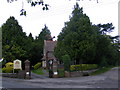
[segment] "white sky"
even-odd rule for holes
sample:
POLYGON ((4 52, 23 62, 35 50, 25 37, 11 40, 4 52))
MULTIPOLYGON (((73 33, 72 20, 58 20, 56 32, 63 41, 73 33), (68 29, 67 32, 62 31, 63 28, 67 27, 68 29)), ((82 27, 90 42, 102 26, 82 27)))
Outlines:
MULTIPOLYGON (((13 16, 18 20, 19 24, 23 27, 23 31, 27 33, 28 36, 30 32, 31 32, 34 37, 39 35, 38 34, 41 32, 42 28, 44 28, 44 24, 46 24, 51 32, 52 36, 56 36, 56 38, 61 31, 64 26, 64 22, 68 21, 69 20, 69 16, 73 10, 74 5, 76 4, 76 0, 44 0, 44 2, 50 5, 49 10, 47 11, 43 11, 41 7, 42 6, 30 7, 32 6, 25 1, 27 0, 23 0, 24 2, 24 8, 27 12, 27 16, 20 16, 20 11, 22 8, 22 0, 18 0, 17 2, 9 3, 7 3, 7 0, 2 0, 2 3, 0 3, 0 26, 4 23, 5 23, 7 19, 11 16, 13 16)), ((119 0, 99 0, 99 2, 98 4, 96 0, 90 0, 92 1, 86 0, 82 0, 78 1, 80 7, 83 7, 83 12, 87 14, 88 15, 90 19, 93 24, 99 24, 99 23, 103 24, 110 23, 112 22, 115 27, 114 33, 113 31, 111 34, 113 36, 118 35, 118 4, 119 0)))

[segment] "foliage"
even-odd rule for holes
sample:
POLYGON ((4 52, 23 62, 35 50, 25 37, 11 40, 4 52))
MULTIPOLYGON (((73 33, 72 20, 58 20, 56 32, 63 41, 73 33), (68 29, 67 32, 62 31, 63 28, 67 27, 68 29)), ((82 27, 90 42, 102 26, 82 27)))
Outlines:
POLYGON ((110 32, 108 33, 112 32, 112 31, 115 27, 114 28, 112 23, 108 23, 106 24, 102 24, 104 25, 99 24, 97 25, 100 29, 100 33, 102 34, 106 34, 106 32, 110 32))
MULTIPOLYGON (((28 4, 31 4, 32 7, 35 7, 37 5, 41 5, 43 10, 49 10, 49 4, 45 4, 44 1, 45 0, 38 0, 40 1, 36 0, 27 0, 28 4)), ((24 6, 24 2, 22 0, 22 4, 23 4, 21 11, 19 12, 21 12, 20 15, 22 15, 26 16, 26 10, 22 8, 24 8, 23 6, 24 6)), ((15 1, 19 1, 17 0, 7 0, 8 3, 11 3, 15 1)), ((81 0, 77 0, 75 1, 79 1, 81 0)), ((98 0, 96 0, 97 2, 98 4, 98 0)), ((69 1, 70 1, 71 0, 69 0, 69 1)), ((92 0, 90 0, 90 1, 91 1, 92 0)))
POLYGON ((88 70, 97 69, 98 67, 98 65, 96 64, 82 64, 78 65, 71 65, 70 68, 71 71, 81 71, 88 70))
MULTIPOLYGON (((55 55, 62 63, 62 56, 67 54, 69 55, 71 60, 71 64, 90 64, 94 63, 99 65, 97 66, 110 65, 115 65, 118 59, 118 49, 119 51, 118 45, 117 47, 118 42, 114 41, 113 37, 106 34, 108 33, 112 31, 113 31, 114 27, 113 27, 112 23, 103 24, 93 25, 92 24, 90 21, 89 17, 85 14, 83 12, 83 8, 80 8, 77 2, 75 6, 74 7, 74 11, 73 9, 72 14, 69 21, 67 22, 65 22, 65 26, 64 27, 58 36, 58 39, 57 46, 55 49, 55 55)), ((115 38, 117 38, 116 36, 115 38)))
POLYGON ((40 62, 42 57, 43 57, 43 50, 44 46, 43 48, 44 44, 44 40, 48 40, 51 39, 51 33, 47 26, 46 27, 46 24, 40 33, 36 38, 33 43, 30 51, 29 50, 30 54, 30 57, 29 57, 33 65, 37 63, 38 62, 40 62))
POLYGON ((35 70, 40 68, 42 63, 40 62, 38 62, 38 63, 34 65, 34 68, 35 70))
MULTIPOLYGON (((49 10, 48 6, 49 8, 49 5, 47 4, 45 4, 43 0, 37 1, 39 0, 27 0, 28 4, 31 4, 31 7, 35 7, 37 5, 41 5, 42 6, 42 10, 49 10)), ((25 9, 24 8, 24 2, 22 0, 22 9, 20 11, 20 17, 22 15, 26 16, 26 12, 27 13, 25 9)), ((12 3, 13 2, 18 0, 7 0, 8 3, 12 3)))
POLYGON ((11 62, 9 62, 4 65, 6 66, 2 68, 2 72, 5 73, 13 73, 13 63, 11 62))
POLYGON ((58 69, 58 76, 60 77, 64 77, 64 69, 58 69))
POLYGON ((87 14, 83 14, 83 9, 78 6, 80 5, 76 4, 74 7, 74 9, 72 13, 72 18, 71 16, 70 21, 65 23, 65 26, 60 34, 59 33, 57 47, 55 49, 55 56, 60 59, 61 59, 61 55, 69 54, 71 59, 73 63, 79 64, 81 62, 87 63, 89 60, 90 57, 92 61, 93 60, 94 60, 96 48, 94 48, 95 46, 96 38, 96 34, 97 32, 93 29, 88 16, 85 15, 87 14), (81 60, 85 59, 84 60, 84 61, 81 60))
POLYGON ((70 71, 70 59, 69 55, 64 55, 63 57, 62 55, 63 64, 64 62, 64 67, 65 71, 70 71))
POLYGON ((5 67, 7 68, 2 68, 2 72, 5 73, 13 73, 13 68, 9 67, 11 68, 5 67))
POLYGON ((43 56, 43 50, 44 40, 52 39, 51 38, 51 33, 47 26, 45 24, 45 26, 37 37, 34 39, 31 33, 27 36, 25 32, 23 32, 22 28, 19 24, 17 20, 12 16, 13 17, 8 18, 6 22, 2 25, 2 28, 0 30, 2 29, 2 42, 3 40, 2 47, 2 54, 4 58, 7 61, 5 62, 10 62, 11 60, 11 62, 16 59, 18 59, 22 60, 23 65, 22 66, 24 69, 24 62, 26 59, 30 60, 31 64, 31 65, 35 65, 36 63, 41 61, 41 59, 43 56))
POLYGON ((11 62, 9 62, 4 65, 7 67, 13 67, 13 63, 11 62))
POLYGON ((33 70, 31 71, 34 73, 38 74, 39 75, 43 75, 44 74, 42 69, 40 67, 39 69, 33 70))
POLYGON ((51 33, 47 26, 45 25, 44 27, 38 36, 39 37, 36 37, 37 40, 41 40, 42 41, 51 39, 51 33))
POLYGON ((8 60, 11 61, 12 61, 17 58, 22 59, 25 57, 26 52, 24 48, 24 39, 26 38, 26 34, 22 31, 22 27, 18 24, 17 19, 16 21, 14 17, 10 17, 2 26, 2 42, 3 40, 2 47, 2 54, 4 58, 8 61, 8 60))

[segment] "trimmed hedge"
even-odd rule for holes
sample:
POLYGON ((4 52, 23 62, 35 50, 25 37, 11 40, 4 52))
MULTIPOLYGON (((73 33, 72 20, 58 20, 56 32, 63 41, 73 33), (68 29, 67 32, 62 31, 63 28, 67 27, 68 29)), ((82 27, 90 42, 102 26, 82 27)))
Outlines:
POLYGON ((42 64, 43 63, 39 62, 38 63, 34 65, 34 69, 36 70, 40 68, 42 64))
POLYGON ((76 71, 85 70, 83 71, 87 70, 90 70, 98 68, 98 65, 96 64, 82 64, 78 65, 71 65, 70 68, 71 71, 76 71))

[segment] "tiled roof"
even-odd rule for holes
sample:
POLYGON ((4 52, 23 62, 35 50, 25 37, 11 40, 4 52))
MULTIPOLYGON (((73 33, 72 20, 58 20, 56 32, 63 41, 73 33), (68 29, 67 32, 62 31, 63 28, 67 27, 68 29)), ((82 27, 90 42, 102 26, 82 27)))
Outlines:
POLYGON ((44 55, 43 59, 46 59, 46 53, 49 52, 48 54, 48 58, 53 58, 54 60, 55 56, 53 54, 55 46, 56 46, 57 42, 58 41, 52 41, 48 40, 50 41, 46 40, 48 41, 44 40, 44 55))
POLYGON ((54 51, 54 49, 57 43, 57 41, 46 41, 45 39, 44 44, 44 49, 47 51, 54 51))

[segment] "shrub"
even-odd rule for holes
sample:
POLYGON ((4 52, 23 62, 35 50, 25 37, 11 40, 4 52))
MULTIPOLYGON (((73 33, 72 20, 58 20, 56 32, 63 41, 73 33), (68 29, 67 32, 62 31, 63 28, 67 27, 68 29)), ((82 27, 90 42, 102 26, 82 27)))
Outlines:
POLYGON ((6 72, 6 68, 4 66, 2 69, 2 73, 5 73, 6 72))
POLYGON ((64 67, 65 71, 70 71, 70 59, 69 55, 64 55, 63 57, 62 55, 63 64, 64 62, 64 67))
POLYGON ((5 68, 2 68, 2 72, 5 73, 13 73, 13 68, 11 67, 12 68, 7 67, 3 67, 5 68))
POLYGON ((41 67, 42 63, 40 62, 38 62, 38 63, 34 65, 34 68, 35 70, 41 67))
POLYGON ((13 69, 13 63, 11 62, 9 62, 4 65, 7 67, 12 67, 13 69))
POLYGON ((13 68, 11 67, 12 68, 8 67, 6 69, 6 73, 13 73, 13 68))
POLYGON ((75 71, 86 70, 90 70, 95 69, 99 66, 96 64, 82 64, 78 65, 71 65, 70 68, 71 71, 75 71))
POLYGON ((2 72, 5 73, 12 73, 13 71, 13 63, 11 62, 9 62, 4 65, 6 66, 2 68, 2 72))

